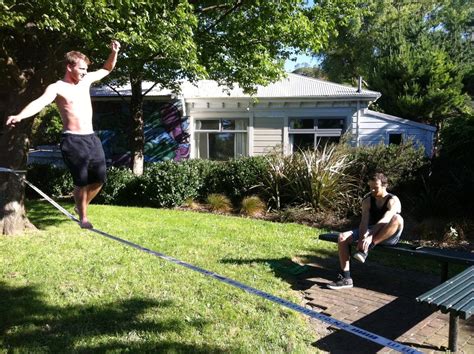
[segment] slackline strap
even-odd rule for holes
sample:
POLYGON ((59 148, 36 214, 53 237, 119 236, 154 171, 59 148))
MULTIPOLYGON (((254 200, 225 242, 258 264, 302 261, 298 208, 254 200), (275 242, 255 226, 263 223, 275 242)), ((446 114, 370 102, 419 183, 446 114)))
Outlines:
MULTIPOLYGON (((249 293, 260 297, 323 322, 368 340, 402 353, 422 353, 413 348, 370 332, 355 326, 325 315, 278 297, 226 277, 172 257, 159 252, 154 251, 134 243, 94 228, 88 230, 131 247, 176 264, 213 278, 217 280, 245 291, 249 293)), ((43 192, 24 178, 20 177, 17 172, 24 172, 0 167, 0 172, 12 173, 18 176, 29 186, 70 219, 79 223, 78 219, 62 207, 43 192)))

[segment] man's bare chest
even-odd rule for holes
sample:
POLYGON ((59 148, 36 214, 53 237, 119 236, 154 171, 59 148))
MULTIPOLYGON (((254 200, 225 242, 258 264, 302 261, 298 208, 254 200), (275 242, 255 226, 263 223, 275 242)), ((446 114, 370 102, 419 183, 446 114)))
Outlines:
POLYGON ((82 104, 86 102, 90 101, 89 87, 85 85, 60 85, 57 91, 57 97, 56 99, 57 103, 69 105, 82 104))

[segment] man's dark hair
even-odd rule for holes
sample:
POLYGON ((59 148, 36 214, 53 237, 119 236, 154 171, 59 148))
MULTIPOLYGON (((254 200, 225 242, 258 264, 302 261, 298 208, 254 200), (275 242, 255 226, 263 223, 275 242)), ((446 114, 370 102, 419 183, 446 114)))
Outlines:
POLYGON ((65 54, 65 64, 68 65, 76 65, 79 61, 80 60, 84 60, 84 62, 88 65, 92 64, 91 63, 88 57, 82 53, 77 51, 71 51, 65 54))
POLYGON ((377 172, 370 175, 370 176, 369 180, 373 181, 378 180, 380 180, 382 185, 386 187, 388 184, 388 178, 381 172, 377 172))

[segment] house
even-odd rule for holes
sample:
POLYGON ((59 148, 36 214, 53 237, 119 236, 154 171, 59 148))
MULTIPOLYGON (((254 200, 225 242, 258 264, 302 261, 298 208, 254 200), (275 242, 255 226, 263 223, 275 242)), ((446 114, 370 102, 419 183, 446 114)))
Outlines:
MULTIPOLYGON (((143 89, 147 93, 144 104, 146 145, 145 152, 150 162, 169 159, 198 158, 221 160, 242 156, 253 156, 265 154, 276 148, 282 149, 284 153, 289 154, 300 149, 316 147, 327 142, 338 142, 344 133, 350 133, 350 141, 353 146, 379 144, 398 144, 407 139, 413 139, 419 146, 423 146, 427 155, 431 156, 435 127, 370 110, 370 105, 380 97, 380 93, 289 73, 286 78, 267 86, 259 86, 255 95, 250 96, 237 86, 227 90, 211 80, 202 80, 194 84, 183 81, 179 95, 145 83, 143 89)), ((91 92, 95 112, 100 117, 99 121, 110 116, 127 115, 127 101, 131 95, 130 86, 112 87, 104 86, 92 88, 91 92)), ((117 129, 117 124, 113 122, 111 127, 102 128, 109 132, 117 129)), ((112 144, 110 154, 117 150, 117 145, 112 144)), ((120 149, 123 154, 126 150, 123 145, 120 149)))

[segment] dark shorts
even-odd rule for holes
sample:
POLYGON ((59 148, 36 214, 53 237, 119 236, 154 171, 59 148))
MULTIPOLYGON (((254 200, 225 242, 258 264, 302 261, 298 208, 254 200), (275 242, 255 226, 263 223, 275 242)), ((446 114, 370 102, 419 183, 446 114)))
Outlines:
POLYGON ((73 179, 74 185, 79 187, 83 187, 90 184, 99 183, 104 183, 106 179, 106 165, 104 153, 100 139, 94 134, 83 135, 64 133, 61 138, 60 146, 63 158, 66 165, 70 171, 73 179))
MULTIPOLYGON (((401 235, 403 231, 403 226, 402 226, 390 237, 381 242, 381 244, 390 245, 394 245, 398 243, 401 237, 401 235)), ((359 238, 359 229, 354 229, 353 231, 352 229, 352 234, 353 242, 357 242, 359 238)), ((369 231, 371 228, 371 226, 369 226, 369 231)))

